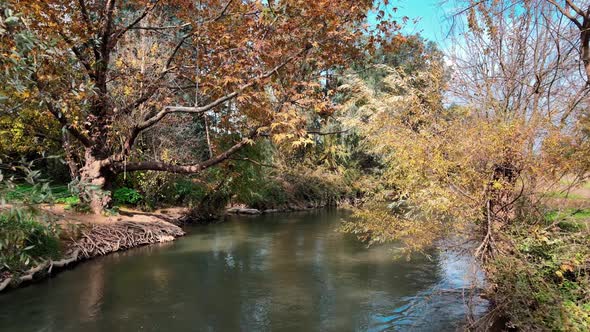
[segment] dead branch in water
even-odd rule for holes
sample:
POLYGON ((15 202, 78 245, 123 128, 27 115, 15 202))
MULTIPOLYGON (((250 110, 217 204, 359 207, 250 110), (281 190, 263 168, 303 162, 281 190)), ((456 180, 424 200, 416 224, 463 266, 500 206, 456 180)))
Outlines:
POLYGON ((0 283, 0 293, 9 286, 17 286, 24 282, 31 281, 37 276, 42 273, 51 274, 53 267, 61 268, 79 260, 79 255, 80 251, 77 249, 72 252, 69 257, 61 260, 56 261, 52 260, 47 260, 25 272, 23 275, 19 276, 8 277, 0 283))

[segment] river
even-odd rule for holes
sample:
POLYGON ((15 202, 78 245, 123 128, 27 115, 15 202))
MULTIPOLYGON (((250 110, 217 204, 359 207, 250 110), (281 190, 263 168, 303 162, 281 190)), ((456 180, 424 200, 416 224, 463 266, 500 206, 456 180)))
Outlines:
MULTIPOLYGON (((367 247, 350 236, 336 232, 344 211, 321 211, 229 218, 228 222, 214 225, 187 227, 188 235, 170 243, 139 248, 98 258, 61 273, 51 279, 0 295, 0 331, 81 331, 85 332, 148 331, 454 331, 465 322, 466 313, 465 298, 459 290, 469 286, 472 280, 472 265, 468 258, 445 252, 434 253, 430 259, 417 255, 410 260, 403 259, 393 260, 392 246, 367 247)), ((486 304, 480 301, 475 307, 476 315, 486 310, 486 304)))

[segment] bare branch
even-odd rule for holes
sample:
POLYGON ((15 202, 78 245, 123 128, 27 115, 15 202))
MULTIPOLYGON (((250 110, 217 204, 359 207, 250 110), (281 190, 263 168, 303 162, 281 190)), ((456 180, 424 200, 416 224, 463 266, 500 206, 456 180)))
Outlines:
POLYGON ((225 14, 229 7, 233 1, 234 0, 229 0, 220 13, 217 17, 212 20, 212 21, 216 21, 220 19, 225 16, 225 14))
MULTIPOLYGON (((583 27, 579 20, 570 13, 567 9, 560 6, 556 1, 552 0, 546 0, 550 3, 555 6, 558 10, 560 12, 576 25, 579 29, 583 29, 583 27)), ((567 1, 570 2, 572 1, 567 1)))
POLYGON ((586 13, 582 10, 570 0, 565 0, 566 4, 570 7, 578 14, 583 17, 586 16, 586 13))
POLYGON ((219 98, 206 105, 198 107, 168 106, 150 118, 146 119, 136 126, 137 130, 142 131, 152 126, 164 118, 167 114, 174 113, 180 113, 201 114, 210 110, 236 97, 245 90, 257 84, 259 81, 270 77, 282 69, 282 68, 302 54, 308 51, 312 47, 308 46, 294 55, 290 57, 280 64, 263 74, 250 80, 250 82, 240 87, 235 91, 219 98))
POLYGON ((161 27, 155 26, 134 26, 129 29, 133 30, 155 30, 153 31, 162 30, 181 29, 187 27, 191 25, 191 23, 185 23, 181 25, 165 26, 159 26, 161 27))

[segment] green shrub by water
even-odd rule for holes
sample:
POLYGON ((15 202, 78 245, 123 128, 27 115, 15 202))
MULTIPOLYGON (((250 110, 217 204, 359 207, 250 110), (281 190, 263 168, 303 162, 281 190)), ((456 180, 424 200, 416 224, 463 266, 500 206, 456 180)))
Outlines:
POLYGON ((58 258, 60 254, 60 246, 59 235, 57 227, 44 222, 37 221, 36 216, 31 213, 20 210, 11 210, 0 213, 0 249, 0 270, 6 270, 15 273, 23 272, 32 267, 39 262, 49 258, 58 258))

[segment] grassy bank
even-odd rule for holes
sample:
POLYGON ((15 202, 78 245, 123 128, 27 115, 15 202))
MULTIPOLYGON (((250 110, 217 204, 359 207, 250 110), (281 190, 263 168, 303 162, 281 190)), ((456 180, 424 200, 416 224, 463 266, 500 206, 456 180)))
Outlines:
POLYGON ((560 200, 552 201, 543 219, 514 224, 504 231, 504 237, 510 239, 510 248, 493 259, 488 265, 488 278, 493 288, 493 300, 496 307, 495 312, 505 316, 509 322, 505 327, 521 331, 590 331, 590 200, 584 191, 566 197, 560 196, 560 200))

